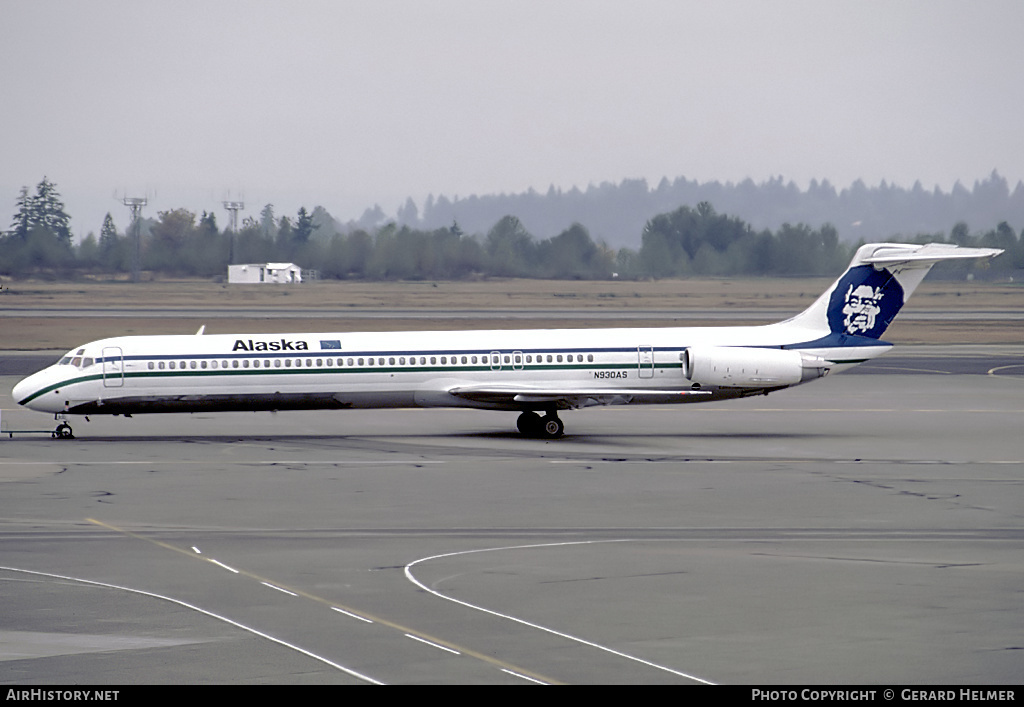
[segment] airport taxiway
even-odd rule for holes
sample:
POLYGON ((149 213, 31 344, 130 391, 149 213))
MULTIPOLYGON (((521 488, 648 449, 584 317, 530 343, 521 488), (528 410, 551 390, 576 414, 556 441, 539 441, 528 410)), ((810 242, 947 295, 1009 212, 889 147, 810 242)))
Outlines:
MULTIPOLYGON (((74 441, 29 435, 0 438, 0 682, 21 684, 242 683, 751 683, 942 684, 1018 683, 1024 671, 1024 621, 1018 581, 1024 572, 1024 371, 1012 353, 995 357, 881 359, 890 369, 844 374, 770 396, 710 405, 589 409, 564 413, 567 437, 556 441, 526 440, 514 432, 514 414, 457 410, 302 412, 100 418, 76 423, 74 441)), ((14 408, 9 392, 16 378, 0 377, 4 426, 53 427, 49 417, 14 408)))

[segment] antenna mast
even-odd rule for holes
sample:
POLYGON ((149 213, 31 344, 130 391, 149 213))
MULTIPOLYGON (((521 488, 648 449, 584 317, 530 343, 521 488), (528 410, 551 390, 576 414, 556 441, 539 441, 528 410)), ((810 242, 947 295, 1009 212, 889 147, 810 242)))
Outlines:
POLYGON ((132 280, 136 283, 140 281, 141 260, 140 237, 140 220, 142 208, 148 203, 147 198, 131 198, 125 197, 123 200, 124 205, 128 207, 131 213, 132 223, 132 228, 134 229, 135 245, 135 250, 133 260, 133 265, 132 280))
POLYGON ((230 220, 231 237, 230 246, 229 263, 234 263, 234 240, 238 230, 237 220, 238 212, 244 209, 244 202, 240 201, 222 201, 224 208, 231 213, 230 220))

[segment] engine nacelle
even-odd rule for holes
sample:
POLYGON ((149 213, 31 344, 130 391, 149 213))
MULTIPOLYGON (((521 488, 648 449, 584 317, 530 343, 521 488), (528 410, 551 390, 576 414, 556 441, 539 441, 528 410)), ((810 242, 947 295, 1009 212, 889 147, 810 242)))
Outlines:
POLYGON ((793 385, 824 376, 829 372, 831 364, 824 359, 793 350, 737 347, 708 347, 688 347, 683 354, 683 373, 688 380, 704 385, 745 388, 763 388, 793 385))

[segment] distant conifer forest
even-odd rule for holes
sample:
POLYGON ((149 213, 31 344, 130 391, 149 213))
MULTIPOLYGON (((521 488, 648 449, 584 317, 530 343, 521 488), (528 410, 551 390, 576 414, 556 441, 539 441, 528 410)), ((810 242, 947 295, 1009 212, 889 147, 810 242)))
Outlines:
POLYGON ((219 227, 214 213, 177 208, 118 228, 109 212, 98 229, 75 243, 57 185, 45 177, 33 189, 22 188, 9 229, 0 236, 0 275, 16 278, 118 278, 146 276, 224 278, 230 263, 293 262, 325 279, 438 280, 501 277, 560 279, 635 279, 704 276, 825 276, 839 273, 859 243, 869 240, 949 243, 1005 249, 1006 254, 987 263, 950 265, 939 270, 938 277, 1019 280, 1024 276, 1024 235, 1010 224, 1024 222, 1024 184, 1011 190, 996 172, 969 191, 957 185, 951 193, 881 186, 870 190, 861 183, 839 193, 825 181, 801 191, 778 180, 756 185, 749 181, 737 185, 701 184, 680 180, 649 189, 643 180, 568 192, 460 199, 428 198, 422 212, 410 198, 391 219, 378 207, 369 208, 360 220, 341 223, 320 206, 299 209, 294 216, 278 215, 269 203, 255 216, 246 217, 237 232, 219 227))

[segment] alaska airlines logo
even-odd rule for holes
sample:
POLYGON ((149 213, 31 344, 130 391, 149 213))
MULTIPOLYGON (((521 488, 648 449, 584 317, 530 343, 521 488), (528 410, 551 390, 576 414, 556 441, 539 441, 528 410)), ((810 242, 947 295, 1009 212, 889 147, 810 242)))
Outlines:
POLYGON ((304 351, 309 349, 308 344, 304 341, 289 341, 284 339, 269 342, 263 341, 254 341, 251 339, 247 340, 236 340, 234 345, 232 351, 304 351))
POLYGON ((832 332, 878 338, 884 332, 903 304, 903 289, 891 272, 885 269, 877 272, 870 264, 852 268, 841 278, 831 296, 828 311, 828 321, 832 332))

